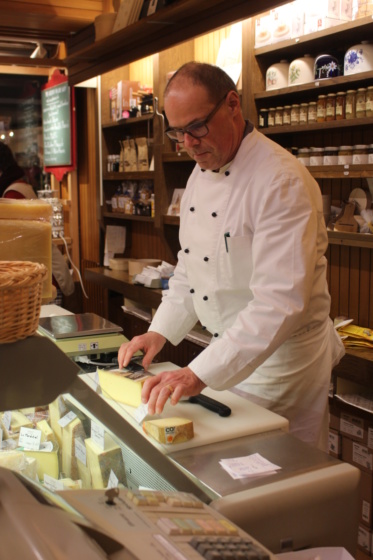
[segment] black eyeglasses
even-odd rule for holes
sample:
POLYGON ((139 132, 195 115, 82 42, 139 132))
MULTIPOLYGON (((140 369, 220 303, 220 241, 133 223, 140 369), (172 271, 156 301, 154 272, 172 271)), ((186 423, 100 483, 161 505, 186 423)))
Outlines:
POLYGON ((186 133, 194 138, 198 139, 203 137, 207 135, 209 131, 207 124, 214 116, 217 112, 225 100, 228 94, 225 94, 224 96, 215 107, 204 120, 196 122, 191 124, 185 128, 169 128, 165 130, 165 132, 169 138, 173 141, 180 143, 184 143, 184 138, 186 133))

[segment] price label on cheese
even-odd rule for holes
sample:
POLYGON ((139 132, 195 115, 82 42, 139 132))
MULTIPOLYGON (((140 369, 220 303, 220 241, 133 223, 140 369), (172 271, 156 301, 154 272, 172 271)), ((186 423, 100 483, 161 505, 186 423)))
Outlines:
POLYGON ((63 416, 58 422, 59 425, 64 428, 65 427, 72 421, 77 417, 75 413, 71 411, 70 412, 63 416))
POLYGON ((84 441, 82 438, 76 438, 75 441, 75 456, 79 461, 85 465, 87 464, 86 459, 86 449, 84 441))
POLYGON ((104 450, 105 446, 105 429, 93 421, 91 423, 91 437, 94 442, 102 449, 104 450))
POLYGON ((23 427, 21 427, 20 430, 18 445, 26 450, 39 450, 40 446, 41 438, 41 430, 23 427))
POLYGON ((64 490, 64 488, 62 480, 58 480, 46 474, 44 474, 44 484, 46 488, 54 492, 55 491, 64 490))
POLYGON ((119 481, 112 469, 110 472, 107 488, 114 488, 118 486, 119 481))

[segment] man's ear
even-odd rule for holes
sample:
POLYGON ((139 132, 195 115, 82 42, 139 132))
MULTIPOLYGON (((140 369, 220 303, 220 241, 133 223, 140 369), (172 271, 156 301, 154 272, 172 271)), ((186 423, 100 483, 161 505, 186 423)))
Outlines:
POLYGON ((241 111, 240 100, 238 93, 233 90, 228 93, 227 97, 228 107, 233 111, 231 112, 236 113, 237 111, 241 111))

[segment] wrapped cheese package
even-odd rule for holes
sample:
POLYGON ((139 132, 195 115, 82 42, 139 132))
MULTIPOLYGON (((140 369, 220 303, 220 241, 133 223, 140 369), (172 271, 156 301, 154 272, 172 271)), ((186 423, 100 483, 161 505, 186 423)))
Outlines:
POLYGON ((0 199, 0 261, 29 261, 43 264, 47 267, 48 273, 43 285, 42 297, 49 299, 52 295, 52 206, 46 201, 37 199, 31 200, 0 199))

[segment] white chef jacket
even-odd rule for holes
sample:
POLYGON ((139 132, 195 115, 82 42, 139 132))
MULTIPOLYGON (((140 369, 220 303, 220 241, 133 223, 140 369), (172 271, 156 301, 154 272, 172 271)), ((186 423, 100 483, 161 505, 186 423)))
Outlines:
POLYGON ((322 420, 325 416, 331 369, 344 353, 343 346, 330 324, 330 299, 326 279, 327 262, 324 256, 328 243, 319 186, 302 164, 284 149, 254 129, 243 140, 234 160, 220 172, 203 171, 197 164, 191 175, 181 202, 180 229, 180 249, 174 275, 150 326, 150 330, 159 332, 176 346, 198 321, 213 335, 211 344, 188 365, 208 387, 221 390, 237 386, 238 391, 259 397, 264 405, 275 411, 280 407, 283 415, 295 407, 296 413, 290 418, 290 431, 296 431, 303 422, 299 411, 307 394, 308 407, 315 408, 318 419, 312 432, 304 438, 314 443, 319 440, 322 420), (318 379, 316 393, 312 394, 316 366, 318 379))

